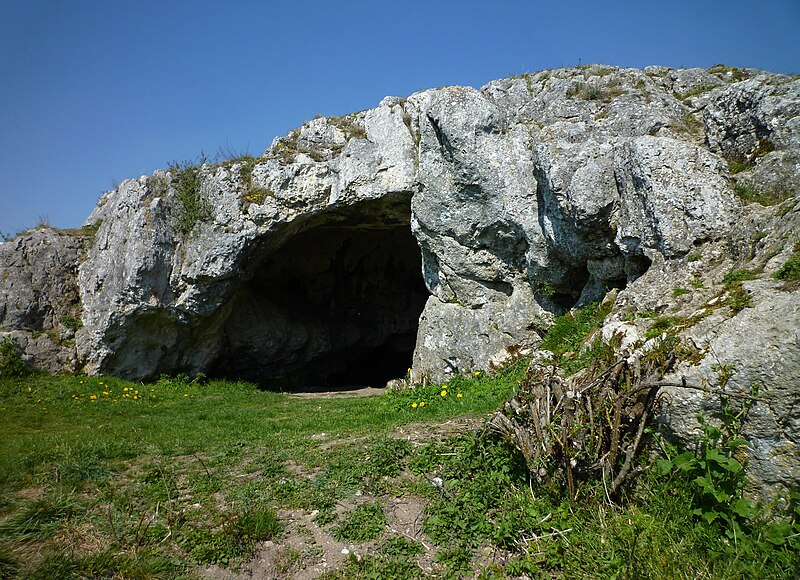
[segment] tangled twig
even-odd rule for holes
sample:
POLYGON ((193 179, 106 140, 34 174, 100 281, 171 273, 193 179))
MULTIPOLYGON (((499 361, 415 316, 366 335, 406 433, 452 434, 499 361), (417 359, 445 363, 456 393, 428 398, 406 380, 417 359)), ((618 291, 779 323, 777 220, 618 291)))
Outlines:
POLYGON ((660 388, 674 384, 658 382, 673 366, 676 357, 670 356, 663 360, 621 352, 606 368, 593 368, 564 379, 555 374, 555 370, 532 366, 515 397, 506 403, 490 420, 489 426, 507 436, 523 454, 533 478, 541 482, 556 477, 563 478, 572 500, 576 498, 576 480, 585 480, 600 473, 606 492, 610 498, 615 497, 623 485, 638 474, 634 461, 643 446, 647 425, 656 412, 660 388))

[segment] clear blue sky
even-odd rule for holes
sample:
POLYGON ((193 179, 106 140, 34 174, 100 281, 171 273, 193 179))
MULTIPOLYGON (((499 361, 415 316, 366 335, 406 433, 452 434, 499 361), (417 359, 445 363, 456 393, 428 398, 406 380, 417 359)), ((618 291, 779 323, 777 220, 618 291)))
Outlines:
POLYGON ((338 115, 375 106, 385 95, 406 95, 420 89, 453 84, 479 86, 495 78, 549 68, 596 62, 635 68, 657 63, 674 67, 709 66, 719 63, 800 74, 800 0, 677 0, 670 2, 614 1, 395 1, 301 0, 274 2, 132 1, 0 0, 0 232, 12 233, 34 225, 41 218, 58 227, 78 227, 88 216, 101 193, 120 181, 165 167, 169 161, 195 158, 202 151, 212 154, 221 149, 261 154, 275 135, 283 134, 316 115, 338 115))

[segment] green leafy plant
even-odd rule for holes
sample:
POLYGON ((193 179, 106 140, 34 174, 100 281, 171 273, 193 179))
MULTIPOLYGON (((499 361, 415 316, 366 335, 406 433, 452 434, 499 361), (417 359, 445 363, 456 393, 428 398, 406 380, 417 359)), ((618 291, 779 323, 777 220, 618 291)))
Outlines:
POLYGON ((767 528, 766 535, 767 540, 774 545, 787 548, 795 552, 800 551, 800 490, 794 489, 789 492, 788 504, 786 511, 786 517, 781 521, 777 521, 767 528))
POLYGON ((731 286, 728 292, 727 304, 737 313, 741 311, 745 308, 750 308, 753 306, 752 297, 739 283, 731 286))
POLYGON ((242 156, 232 161, 239 164, 239 175, 245 186, 245 189, 242 198, 246 205, 255 204, 261 204, 269 197, 274 197, 274 193, 267 188, 259 186, 254 182, 253 175, 253 171, 258 160, 250 156, 242 156))
MULTIPOLYGON (((779 270, 772 275, 774 279, 783 281, 788 284, 800 281, 800 241, 793 247, 793 254, 779 270)), ((796 287, 796 284, 789 284, 792 288, 796 287)))
POLYGON ((493 433, 482 436, 471 434, 459 436, 440 442, 433 442, 418 452, 411 464, 411 470, 425 476, 430 483, 428 489, 436 495, 426 509, 427 516, 423 526, 426 533, 433 541, 452 550, 475 547, 485 540, 509 532, 509 527, 523 523, 519 518, 504 518, 503 508, 517 486, 526 486, 527 470, 521 454, 505 439, 493 433), (505 522, 498 532, 498 523, 501 519, 505 522))
POLYGON ((723 393, 720 397, 721 409, 719 427, 708 423, 702 414, 697 417, 702 432, 696 452, 688 451, 657 461, 658 470, 665 475, 673 472, 693 491, 693 505, 691 513, 711 524, 716 522, 721 526, 732 540, 736 534, 741 532, 748 519, 756 513, 750 501, 742 496, 746 481, 744 467, 740 459, 748 442, 742 436, 743 422, 759 391, 759 385, 754 383, 749 398, 745 398, 738 408, 734 406, 729 395, 724 394, 724 389, 733 373, 733 367, 721 365, 716 367, 718 374, 718 387, 723 393))
POLYGON ((198 162, 187 161, 179 162, 172 162, 169 166, 169 170, 173 175, 173 185, 175 192, 176 205, 175 210, 175 217, 178 227, 182 233, 187 234, 192 230, 197 223, 207 221, 212 218, 212 209, 209 203, 202 196, 201 187, 200 166, 206 161, 202 155, 198 162))
POLYGON ((83 326, 82 322, 80 318, 73 315, 62 315, 59 319, 60 323, 66 328, 75 331, 79 329, 83 326))
POLYGON ((757 279, 760 273, 754 270, 742 269, 733 269, 724 276, 723 280, 727 294, 726 303, 737 313, 744 309, 753 306, 751 295, 742 286, 743 281, 757 279))
POLYGON ((23 359, 21 349, 15 340, 8 336, 0 340, 0 378, 13 377, 22 377, 31 374, 31 369, 23 359))
POLYGON ((273 510, 262 508, 258 508, 247 513, 238 518, 228 519, 220 530, 214 530, 204 527, 191 529, 182 537, 181 544, 193 561, 202 564, 228 564, 237 559, 245 557, 252 553, 253 548, 256 542, 274 539, 282 532, 283 526, 273 510))
POLYGON ((274 511, 262 508, 249 511, 237 520, 231 527, 229 533, 233 536, 241 543, 251 543, 274 539, 283 531, 283 526, 274 511))
MULTIPOLYGON (((336 506, 360 504, 367 495, 391 503, 410 502, 423 508, 424 545, 399 537, 384 526, 379 538, 324 578, 514 577, 597 578, 793 578, 800 562, 797 515, 772 523, 751 517, 733 542, 720 531, 720 523, 692 514, 694 490, 675 472, 659 477, 645 452, 635 466, 646 470, 610 504, 602 484, 593 483, 571 504, 565 486, 536 483, 515 445, 486 430, 472 430, 514 394, 530 362, 521 358, 498 372, 475 371, 449 380, 446 398, 441 396, 442 385, 406 389, 403 394, 357 397, 297 396, 261 390, 251 383, 211 381, 201 387, 185 378, 143 385, 111 377, 38 375, 31 380, 0 379, 4 442, 0 447, 0 523, 0 577, 51 578, 176 578, 197 575, 196 565, 216 562, 228 575, 253 554, 254 538, 271 538, 282 555, 274 576, 288 576, 317 562, 323 549, 315 543, 296 551, 285 543, 272 515, 282 510, 321 511, 316 521, 292 520, 292 533, 329 532, 348 515, 336 516, 336 506), (422 410, 410 408, 415 392, 432 398, 422 410), (66 516, 59 515, 66 497, 76 502, 66 516)), ((581 435, 566 423, 568 436, 581 445, 581 435)), ((662 359, 677 348, 668 336, 662 359)), ((623 406, 622 423, 629 423, 623 406)))
POLYGON ((672 292, 672 296, 676 298, 684 295, 687 294, 691 293, 691 291, 684 288, 673 288, 672 292))
POLYGON ((414 560, 426 550, 419 542, 414 542, 398 536, 391 536, 380 544, 378 556, 369 555, 357 557, 351 554, 341 569, 321 576, 322 580, 331 580, 338 579, 347 580, 351 579, 404 580, 428 577, 414 560))
POLYGON ((538 295, 545 296, 549 297, 553 295, 555 291, 552 286, 549 282, 543 280, 539 280, 536 284, 534 292, 538 295))

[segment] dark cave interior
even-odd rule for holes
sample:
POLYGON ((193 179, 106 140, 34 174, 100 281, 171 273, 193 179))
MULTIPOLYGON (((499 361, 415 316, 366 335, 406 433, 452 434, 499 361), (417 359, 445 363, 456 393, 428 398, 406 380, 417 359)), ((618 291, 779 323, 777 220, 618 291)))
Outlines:
POLYGON ((222 353, 211 366, 209 375, 253 381, 265 387, 292 390, 330 390, 385 385, 389 380, 404 376, 411 364, 420 316, 428 296, 422 275, 420 251, 410 229, 410 207, 404 201, 392 207, 362 208, 358 215, 333 216, 292 236, 285 244, 254 258, 251 276, 234 295, 222 338, 222 353))

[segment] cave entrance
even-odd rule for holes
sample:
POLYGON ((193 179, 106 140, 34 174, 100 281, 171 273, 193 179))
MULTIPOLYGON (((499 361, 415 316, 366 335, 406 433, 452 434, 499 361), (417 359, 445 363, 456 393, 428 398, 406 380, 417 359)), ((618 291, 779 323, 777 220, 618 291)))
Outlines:
POLYGON ((385 200, 364 203, 350 209, 351 215, 339 213, 319 216, 316 223, 291 236, 280 246, 256 255, 248 278, 231 301, 229 317, 224 327, 222 353, 210 368, 211 375, 251 380, 265 387, 297 390, 342 389, 366 386, 381 387, 392 379, 404 376, 411 364, 420 316, 428 296, 422 275, 421 254, 410 228, 410 196, 390 203, 385 200))

